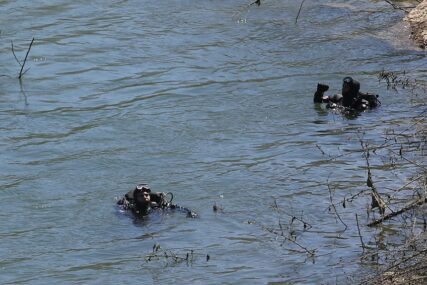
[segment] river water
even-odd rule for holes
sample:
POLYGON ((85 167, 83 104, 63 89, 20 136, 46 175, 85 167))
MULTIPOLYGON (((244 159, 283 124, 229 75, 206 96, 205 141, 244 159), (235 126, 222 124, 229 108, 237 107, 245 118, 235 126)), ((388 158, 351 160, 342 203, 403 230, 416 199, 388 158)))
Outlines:
MULTIPOLYGON (((346 275, 358 272, 363 266, 359 261, 361 250, 354 215, 359 212, 362 225, 367 223, 366 209, 369 199, 360 199, 338 210, 348 229, 330 211, 329 182, 336 201, 366 188, 366 163, 361 153, 351 151, 360 149, 359 137, 380 143, 385 129, 407 125, 408 118, 419 110, 411 104, 406 90, 396 93, 377 81, 376 75, 382 70, 407 70, 419 78, 427 75, 425 53, 410 43, 408 30, 401 20, 404 15, 383 1, 306 1, 296 24, 299 1, 263 1, 260 7, 244 1, 0 1, 0 201, 0 284, 166 284, 310 284, 347 282, 346 275), (312 97, 318 82, 330 84, 330 93, 339 92, 342 78, 348 74, 362 82, 362 90, 380 94, 382 103, 380 108, 350 119, 313 105, 312 97), (117 198, 141 182, 149 183, 154 191, 173 192, 175 203, 191 208, 200 215, 197 219, 186 218, 182 213, 169 213, 136 220, 116 207, 117 198), (20 68, 11 51, 11 40, 18 59, 23 60, 32 36, 35 40, 24 68, 30 68, 21 81, 17 79, 20 68), (178 262, 168 256, 174 254, 184 258, 189 252, 189 261, 178 262), (146 260, 156 243, 161 248, 150 261, 146 260), (281 230, 287 238, 290 231, 300 246, 281 237, 281 230), (302 220, 289 225, 293 215, 302 220), (317 251, 313 258, 304 249, 317 251), (312 227, 304 232, 303 223, 312 227), (217 212, 212 211, 215 204, 221 209, 217 212), (275 200, 279 210, 272 207, 275 200)), ((403 181, 413 172, 409 166, 396 174, 379 167, 374 173, 384 186, 394 187, 396 179, 403 181)), ((367 243, 379 230, 363 227, 367 243)))

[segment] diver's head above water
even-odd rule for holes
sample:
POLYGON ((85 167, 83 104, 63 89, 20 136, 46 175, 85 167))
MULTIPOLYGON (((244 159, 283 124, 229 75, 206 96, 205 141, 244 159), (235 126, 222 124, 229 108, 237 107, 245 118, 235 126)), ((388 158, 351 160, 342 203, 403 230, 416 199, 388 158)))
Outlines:
POLYGON ((360 87, 360 83, 356 80, 355 80, 350 77, 345 77, 343 80, 342 92, 343 98, 343 106, 347 107, 351 107, 354 102, 356 99, 359 93, 360 87))
POLYGON ((151 190, 147 184, 138 184, 133 192, 133 196, 135 203, 135 210, 136 212, 141 214, 145 214, 150 210, 151 206, 151 201, 150 196, 151 190))
POLYGON ((173 199, 173 194, 170 192, 166 193, 160 192, 152 192, 148 184, 138 184, 135 189, 128 192, 120 199, 117 202, 121 209, 126 210, 130 210, 138 217, 145 216, 149 214, 155 210, 172 210, 179 211, 187 213, 187 216, 192 218, 197 217, 196 213, 187 208, 176 205, 171 203, 173 199))

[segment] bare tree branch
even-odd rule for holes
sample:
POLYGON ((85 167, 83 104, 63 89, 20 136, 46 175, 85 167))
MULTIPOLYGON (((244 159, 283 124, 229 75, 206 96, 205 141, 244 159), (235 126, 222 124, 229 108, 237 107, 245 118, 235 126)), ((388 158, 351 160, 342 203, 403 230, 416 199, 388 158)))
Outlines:
POLYGON ((23 75, 24 74, 25 74, 27 70, 28 72, 28 68, 23 74, 23 70, 28 56, 31 48, 34 41, 34 37, 33 37, 26 54, 23 64, 21 66, 21 71, 20 69, 19 77, 17 78, 21 79, 23 75))
POLYGON ((306 0, 302 0, 300 5, 295 21, 295 25, 297 23, 301 10, 303 5, 305 1, 306 0))
POLYGON ((11 41, 12 52, 17 63, 21 66, 22 66, 22 65, 18 59, 14 51, 14 48, 13 41, 11 41))

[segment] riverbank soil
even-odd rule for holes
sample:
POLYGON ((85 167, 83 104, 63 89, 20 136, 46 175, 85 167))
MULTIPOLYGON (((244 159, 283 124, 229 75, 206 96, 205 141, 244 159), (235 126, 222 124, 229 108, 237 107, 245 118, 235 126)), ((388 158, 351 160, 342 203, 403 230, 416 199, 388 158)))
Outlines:
POLYGON ((409 238, 404 245, 397 249, 387 253, 388 263, 384 265, 379 273, 371 279, 369 278, 359 284, 384 285, 408 285, 406 284, 418 285, 427 284, 427 235, 424 231, 424 233, 409 238))
POLYGON ((427 0, 425 0, 419 4, 413 9, 409 12, 405 19, 409 24, 411 28, 412 33, 414 40, 418 43, 421 48, 426 48, 427 44, 427 0))

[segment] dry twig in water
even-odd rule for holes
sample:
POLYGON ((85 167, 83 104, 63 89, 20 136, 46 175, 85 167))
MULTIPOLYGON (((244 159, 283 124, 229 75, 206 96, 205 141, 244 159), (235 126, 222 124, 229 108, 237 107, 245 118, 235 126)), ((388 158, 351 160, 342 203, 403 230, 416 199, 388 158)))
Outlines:
POLYGON ((33 37, 31 42, 26 53, 24 60, 22 64, 21 63, 18 59, 15 53, 14 49, 13 40, 11 43, 12 48, 12 52, 15 58, 15 59, 20 66, 21 67, 18 78, 21 79, 22 77, 30 68, 26 69, 28 70, 23 71, 26 62, 30 51, 33 43, 34 41, 34 37, 33 37))
POLYGON ((344 226, 344 231, 346 231, 348 227, 347 225, 342 219, 338 212, 334 203, 333 204, 332 190, 330 186, 329 179, 327 181, 328 191, 329 189, 330 204, 330 208, 331 206, 334 210, 335 215, 336 215, 339 220, 344 226))
POLYGON ((364 253, 365 245, 363 241, 363 240, 360 229, 358 217, 357 213, 354 215, 356 216, 356 220, 358 231, 359 236, 361 243, 362 249, 362 253, 364 253))
POLYGON ((369 227, 374 226, 378 224, 384 222, 382 221, 388 220, 409 210, 413 208, 421 205, 425 203, 427 203, 427 198, 420 198, 410 203, 406 206, 397 211, 394 212, 394 211, 386 215, 385 215, 379 219, 375 220, 368 224, 369 227))
POLYGON ((305 0, 302 0, 300 5, 295 21, 295 25, 297 22, 302 9, 303 3, 304 5, 305 0))

